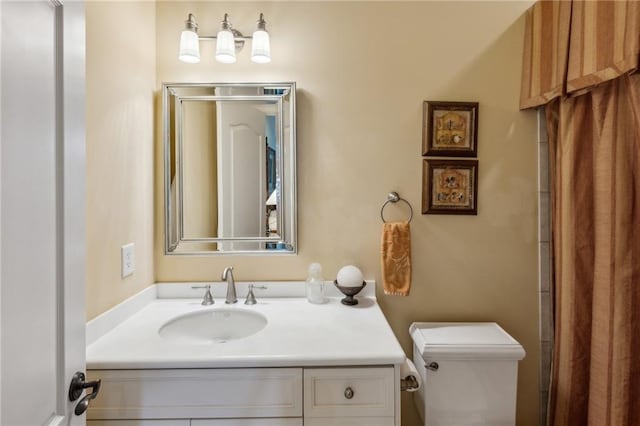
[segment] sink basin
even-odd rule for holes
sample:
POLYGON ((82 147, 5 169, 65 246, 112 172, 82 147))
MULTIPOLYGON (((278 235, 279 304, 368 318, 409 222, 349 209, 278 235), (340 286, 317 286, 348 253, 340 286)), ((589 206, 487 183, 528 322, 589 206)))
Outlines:
POLYGON ((215 308, 202 311, 192 312, 178 316, 170 320, 160 327, 159 331, 160 337, 182 343, 222 343, 247 337, 259 332, 267 325, 267 317, 257 312, 244 309, 232 308, 215 308))

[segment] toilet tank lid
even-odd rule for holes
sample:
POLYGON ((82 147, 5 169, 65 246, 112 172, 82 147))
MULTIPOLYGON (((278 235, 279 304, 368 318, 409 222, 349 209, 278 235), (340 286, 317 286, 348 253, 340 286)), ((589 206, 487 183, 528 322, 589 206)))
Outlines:
POLYGON ((525 352, 520 344, 497 324, 493 322, 450 322, 446 323, 436 322, 416 322, 411 325, 409 330, 415 346, 421 353, 424 358, 437 356, 455 359, 487 359, 520 360, 524 358, 525 352))

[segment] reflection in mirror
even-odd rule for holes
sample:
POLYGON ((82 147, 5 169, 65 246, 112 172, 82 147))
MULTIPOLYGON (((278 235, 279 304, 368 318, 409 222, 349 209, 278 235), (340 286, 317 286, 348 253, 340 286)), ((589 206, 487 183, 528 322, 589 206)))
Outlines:
POLYGON ((163 122, 165 159, 165 254, 219 254, 242 253, 280 254, 296 252, 295 123, 295 83, 252 84, 177 83, 163 85, 163 122))

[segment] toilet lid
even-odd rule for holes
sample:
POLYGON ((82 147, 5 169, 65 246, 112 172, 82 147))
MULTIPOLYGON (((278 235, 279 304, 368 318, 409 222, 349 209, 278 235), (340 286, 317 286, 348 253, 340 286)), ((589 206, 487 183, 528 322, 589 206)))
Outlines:
POLYGON ((519 360, 524 358, 525 352, 520 344, 497 324, 492 322, 480 323, 434 323, 416 322, 411 325, 409 330, 416 347, 422 354, 423 358, 436 356, 460 359, 508 359, 519 360))

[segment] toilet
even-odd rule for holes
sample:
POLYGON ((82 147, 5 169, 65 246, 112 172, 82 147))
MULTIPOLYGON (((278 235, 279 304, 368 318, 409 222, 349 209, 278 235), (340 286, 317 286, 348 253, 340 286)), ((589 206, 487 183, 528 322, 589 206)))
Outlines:
POLYGON ((496 323, 436 323, 416 322, 409 327, 413 342, 413 361, 421 377, 423 385, 413 396, 424 426, 515 426, 518 361, 524 358, 525 352, 521 345, 496 323))

